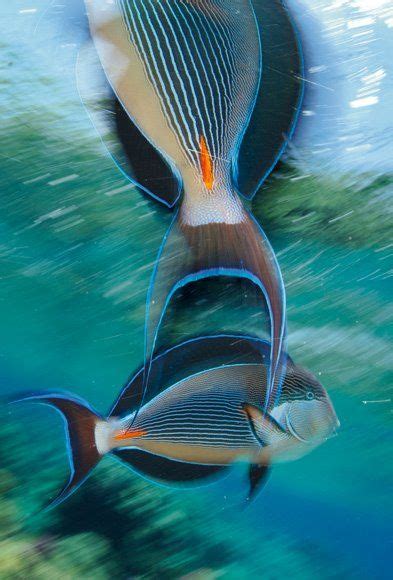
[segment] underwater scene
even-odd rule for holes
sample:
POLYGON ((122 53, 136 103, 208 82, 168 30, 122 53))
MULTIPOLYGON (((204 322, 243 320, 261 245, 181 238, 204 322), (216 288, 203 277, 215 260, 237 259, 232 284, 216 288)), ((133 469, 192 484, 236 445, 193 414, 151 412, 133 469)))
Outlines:
POLYGON ((391 578, 392 543, 392 240, 393 126, 391 121, 393 9, 389 0, 85 0, 11 0, 1 5, 0 296, 0 579, 234 579, 391 578), (122 13, 122 29, 104 14, 122 13), (121 29, 133 48, 121 46, 121 29), (130 65, 135 83, 124 83, 130 65))

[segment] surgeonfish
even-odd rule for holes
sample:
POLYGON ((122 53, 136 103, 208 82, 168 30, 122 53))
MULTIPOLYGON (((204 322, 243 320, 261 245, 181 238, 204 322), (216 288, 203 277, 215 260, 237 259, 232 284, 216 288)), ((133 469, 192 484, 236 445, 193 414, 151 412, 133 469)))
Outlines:
POLYGON ((90 30, 103 70, 116 98, 115 118, 132 167, 131 178, 144 190, 170 207, 181 201, 160 249, 150 285, 146 314, 145 360, 146 367, 144 397, 159 328, 169 301, 177 289, 192 281, 217 275, 247 278, 261 289, 269 315, 271 355, 265 407, 284 372, 286 323, 285 292, 280 269, 273 250, 263 231, 245 206, 239 194, 250 199, 279 158, 295 126, 302 97, 302 60, 299 40, 289 15, 279 0, 122 0, 108 3, 98 0, 86 0, 90 30))
POLYGON ((123 390, 107 417, 103 417, 81 399, 61 393, 39 393, 20 396, 16 402, 36 402, 55 407, 64 417, 71 472, 69 480, 63 489, 50 505, 58 505, 79 487, 104 455, 112 454, 146 478, 166 484, 205 484, 213 477, 223 475, 228 467, 239 460, 249 463, 249 500, 253 497, 265 482, 271 463, 293 460, 307 453, 326 439, 338 426, 338 420, 326 391, 311 373, 298 366, 288 357, 280 400, 265 413, 262 409, 266 384, 270 345, 262 340, 241 336, 219 335, 190 340, 159 354, 152 362, 152 380, 160 382, 163 390, 140 409, 134 422, 132 421, 143 384, 143 366, 132 378, 123 390), (261 364, 261 351, 266 362, 261 364), (193 370, 187 374, 187 365, 193 370))

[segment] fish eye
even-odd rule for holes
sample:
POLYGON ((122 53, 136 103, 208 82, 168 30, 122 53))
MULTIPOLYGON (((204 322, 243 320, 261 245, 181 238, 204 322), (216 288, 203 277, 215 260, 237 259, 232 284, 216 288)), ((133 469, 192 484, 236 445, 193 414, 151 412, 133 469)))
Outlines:
POLYGON ((306 399, 309 400, 309 401, 314 399, 314 393, 312 391, 308 391, 306 395, 306 399))

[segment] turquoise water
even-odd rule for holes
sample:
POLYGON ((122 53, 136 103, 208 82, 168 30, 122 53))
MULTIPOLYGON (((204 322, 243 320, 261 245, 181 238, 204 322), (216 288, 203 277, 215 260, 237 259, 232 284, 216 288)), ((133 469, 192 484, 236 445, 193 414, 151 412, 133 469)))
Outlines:
MULTIPOLYGON (((61 421, 46 409, 3 409, 0 436, 1 541, 0 574, 7 578, 79 578, 140 577, 245 578, 259 576, 270 578, 388 578, 392 511, 390 496, 392 476, 391 344, 389 335, 391 282, 388 200, 391 180, 385 171, 311 176, 303 169, 282 167, 258 195, 252 207, 277 251, 287 287, 290 351, 295 361, 313 370, 330 393, 342 425, 339 435, 301 461, 276 467, 266 489, 246 512, 239 507, 245 492, 245 475, 239 466, 223 481, 203 489, 187 491, 170 490, 147 483, 108 458, 89 481, 68 503, 50 514, 39 514, 40 507, 62 485, 67 469, 61 421)), ((2 391, 7 395, 26 389, 65 389, 75 392, 104 413, 127 378, 141 362, 145 295, 156 252, 171 218, 170 213, 133 190, 106 155, 78 98, 71 63, 76 49, 68 42, 58 44, 56 58, 35 32, 38 13, 23 13, 19 2, 13 2, 5 9, 1 67, 2 147, 0 158, 1 201, 0 372, 2 391)), ((211 327, 233 331, 245 313, 232 294, 235 306, 231 318, 218 299, 209 304, 204 294, 194 323, 181 318, 170 339, 211 327)), ((44 18, 38 30, 44 38, 51 26, 44 18)))

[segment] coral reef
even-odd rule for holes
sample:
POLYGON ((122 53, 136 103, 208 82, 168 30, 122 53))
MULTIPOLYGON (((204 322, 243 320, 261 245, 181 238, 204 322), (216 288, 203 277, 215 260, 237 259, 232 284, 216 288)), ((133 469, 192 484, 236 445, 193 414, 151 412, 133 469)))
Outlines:
MULTIPOLYGON (((324 572, 330 559, 317 548, 279 535, 273 536, 261 530, 252 530, 240 521, 235 525, 215 510, 213 499, 190 498, 189 494, 151 485, 110 458, 97 468, 92 476, 68 502, 49 512, 41 512, 42 505, 53 491, 53 483, 61 478, 58 467, 51 467, 50 461, 35 473, 26 471, 25 451, 29 438, 4 416, 0 434, 0 459, 2 467, 0 474, 0 576, 11 580, 23 578, 46 580, 86 578, 102 579, 117 578, 169 579, 178 578, 212 580, 222 577, 230 579, 250 578, 256 575, 266 578, 276 578, 275 567, 292 578, 312 578, 317 571, 321 578, 329 577, 324 572)), ((40 465, 40 457, 51 456, 53 449, 48 441, 46 450, 32 451, 27 463, 40 465)))

